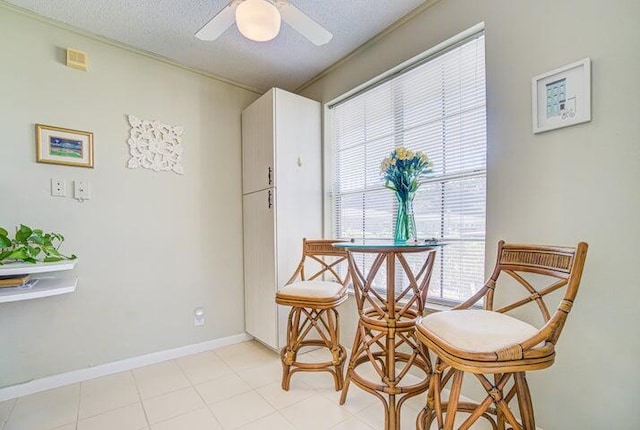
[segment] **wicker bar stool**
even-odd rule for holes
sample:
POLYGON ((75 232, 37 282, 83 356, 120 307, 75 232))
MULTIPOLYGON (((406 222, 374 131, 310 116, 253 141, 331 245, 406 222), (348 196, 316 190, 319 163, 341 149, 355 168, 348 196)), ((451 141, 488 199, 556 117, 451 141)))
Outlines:
POLYGON ((303 371, 316 372, 325 371, 331 373, 334 378, 336 391, 341 390, 343 383, 343 370, 346 353, 345 347, 339 343, 339 315, 336 307, 347 299, 347 288, 349 284, 350 276, 346 266, 347 254, 345 250, 332 247, 336 240, 308 240, 304 238, 302 258, 294 274, 284 287, 276 295, 276 302, 281 305, 290 306, 287 329, 287 343, 280 353, 283 368, 282 385, 283 390, 289 390, 291 376, 295 373, 303 371), (331 354, 331 361, 310 363, 297 361, 298 352, 305 346, 315 346, 327 348, 331 354), (345 268, 338 269, 344 262, 345 268), (314 333, 318 337, 310 337, 314 333))
POLYGON ((437 356, 428 391, 426 407, 420 412, 417 421, 417 430, 429 429, 433 420, 437 420, 437 429, 453 430, 457 411, 468 414, 458 429, 466 430, 480 418, 486 419, 494 430, 505 430, 507 424, 513 429, 535 430, 534 410, 525 372, 543 369, 552 366, 555 356, 555 347, 577 294, 589 245, 581 241, 576 248, 545 246, 507 244, 500 240, 496 266, 487 283, 472 297, 452 310, 429 315, 418 320, 416 327, 417 338, 437 356), (488 395, 479 403, 461 402, 460 397, 464 372, 474 374, 488 395), (509 280, 504 287, 525 287, 523 298, 494 309, 494 293, 501 273, 509 280), (539 329, 506 313, 527 304, 535 304, 541 313, 543 326, 539 329), (550 313, 548 305, 549 294, 563 288, 565 292, 554 313, 550 313), (521 423, 517 420, 508 404, 516 397, 521 423), (448 381, 452 381, 448 401, 442 401, 442 391, 448 381), (484 300, 484 308, 471 308, 484 300))

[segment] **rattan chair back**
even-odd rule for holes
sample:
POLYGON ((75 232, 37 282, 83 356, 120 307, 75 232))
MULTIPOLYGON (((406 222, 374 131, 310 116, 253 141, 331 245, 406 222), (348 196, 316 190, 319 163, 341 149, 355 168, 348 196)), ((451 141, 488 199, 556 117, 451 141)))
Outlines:
POLYGON ((534 302, 540 311, 544 324, 537 335, 521 345, 523 352, 543 342, 549 342, 555 345, 560 335, 577 294, 581 279, 588 247, 587 243, 581 242, 575 247, 567 247, 509 244, 501 240, 498 244, 497 261, 492 274, 484 286, 474 296, 454 309, 465 309, 476 305, 484 299, 484 309, 502 313, 506 313, 534 302), (494 297, 499 284, 499 279, 504 276, 516 280, 515 284, 525 288, 526 297, 497 308, 494 305, 494 297), (563 296, 552 315, 547 300, 550 294, 564 288, 563 296), (535 282, 526 278, 526 274, 536 274, 535 282))
POLYGON ((330 280, 340 283, 346 289, 350 283, 350 273, 347 269, 347 251, 341 248, 337 248, 332 245, 337 242, 335 239, 317 239, 311 240, 303 238, 302 257, 300 262, 291 278, 287 282, 287 284, 297 281, 326 280, 330 280))

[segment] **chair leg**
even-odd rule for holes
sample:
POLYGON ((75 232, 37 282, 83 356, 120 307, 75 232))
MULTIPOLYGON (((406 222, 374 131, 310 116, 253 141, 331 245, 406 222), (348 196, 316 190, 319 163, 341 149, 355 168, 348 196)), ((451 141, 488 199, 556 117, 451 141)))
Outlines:
POLYGON ((504 389, 509 380, 514 374, 509 373, 494 376, 495 382, 491 383, 483 374, 475 374, 483 386, 488 395, 487 400, 491 400, 495 406, 496 410, 495 413, 500 419, 504 421, 503 425, 507 423, 514 429, 521 430, 521 427, 510 408, 508 403, 512 397, 510 393, 505 396, 504 389))
POLYGON ((339 403, 341 406, 345 403, 351 378, 350 373, 354 367, 355 360, 358 356, 360 346, 361 338, 360 326, 358 325, 355 336, 351 352, 351 356, 347 371, 345 376, 341 395, 339 403))
POLYGON ((528 385, 525 374, 524 372, 519 372, 514 374, 516 389, 522 424, 524 430, 534 430, 536 429, 532 402, 528 385))
POLYGON ((281 351, 281 360, 283 368, 282 383, 281 385, 283 390, 288 391, 290 387, 291 370, 291 365, 296 361, 297 351, 297 343, 300 319, 302 308, 292 307, 288 317, 287 332, 287 344, 281 351))
POLYGON ((453 377, 453 380, 447 406, 446 415, 444 426, 444 430, 453 430, 454 428, 455 418, 458 406, 463 378, 464 372, 459 370, 456 370, 453 377))
MULTIPOLYGON (((496 422, 498 430, 506 430, 506 420, 503 413, 502 413, 501 409, 497 408, 496 409, 496 422)), ((494 374, 494 383, 497 387, 499 381, 502 376, 502 374, 494 374)))
MULTIPOLYGON (((442 429, 442 420, 440 398, 440 379, 441 373, 437 371, 431 373, 429 383, 429 387, 427 392, 426 405, 418 414, 416 422, 416 430, 430 430, 434 418, 438 413, 438 428, 442 429)), ((438 361, 435 366, 439 365, 438 361)))
POLYGON ((343 349, 340 344, 339 333, 339 314, 335 308, 331 308, 326 311, 331 344, 330 350, 332 355, 332 361, 334 368, 335 390, 338 391, 342 390, 344 378, 343 372, 345 358, 343 353, 343 349))
POLYGON ((433 396, 432 398, 433 402, 433 410, 437 421, 438 429, 442 429, 444 426, 442 395, 443 384, 446 384, 446 380, 443 381, 443 373, 448 367, 438 358, 434 367, 434 372, 432 376, 433 380, 433 390, 432 388, 433 396))

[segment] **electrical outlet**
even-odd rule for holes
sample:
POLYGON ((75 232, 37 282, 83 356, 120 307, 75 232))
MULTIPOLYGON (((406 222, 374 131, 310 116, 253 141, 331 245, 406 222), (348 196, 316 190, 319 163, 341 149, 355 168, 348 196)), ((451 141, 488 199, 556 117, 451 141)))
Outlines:
POLYGON ((194 309, 194 326, 204 326, 205 322, 205 312, 203 308, 202 307, 198 307, 194 309))
POLYGON ((74 183, 74 198, 81 201, 83 200, 87 200, 91 198, 90 191, 90 185, 88 181, 79 181, 75 180, 74 183))
POLYGON ((57 197, 65 197, 66 195, 66 181, 63 179, 55 178, 51 178, 51 195, 57 197))

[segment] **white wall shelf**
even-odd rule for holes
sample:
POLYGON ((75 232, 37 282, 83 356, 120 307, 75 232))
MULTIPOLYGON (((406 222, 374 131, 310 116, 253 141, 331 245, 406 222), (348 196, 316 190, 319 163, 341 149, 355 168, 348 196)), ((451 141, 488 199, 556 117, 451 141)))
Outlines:
POLYGON ((40 273, 59 271, 70 270, 74 268, 77 260, 64 260, 64 261, 45 263, 11 263, 0 266, 0 277, 15 275, 20 275, 40 273))
MULTIPOLYGON (((38 276, 30 279, 26 285, 18 287, 10 287, 0 288, 0 303, 4 303, 52 296, 74 292, 77 287, 78 278, 53 276, 38 276)), ((7 276, 45 273, 70 270, 74 268, 77 260, 65 261, 46 263, 12 263, 0 266, 0 276, 7 276)))
POLYGON ((18 287, 0 288, 0 303, 5 303, 24 300, 46 297, 70 293, 74 292, 76 288, 78 279, 76 278, 62 278, 50 277, 44 277, 32 279, 24 286, 18 287))

